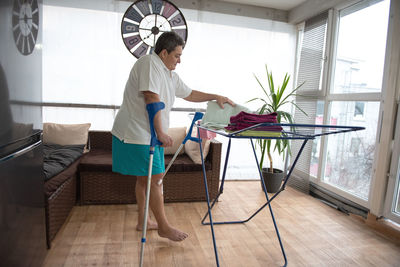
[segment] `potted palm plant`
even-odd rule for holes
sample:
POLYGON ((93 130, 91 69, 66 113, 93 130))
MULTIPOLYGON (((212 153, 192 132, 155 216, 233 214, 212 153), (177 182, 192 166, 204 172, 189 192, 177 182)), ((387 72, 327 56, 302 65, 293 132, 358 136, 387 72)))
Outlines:
MULTIPOLYGON (((296 95, 296 91, 304 84, 304 82, 291 91, 288 86, 290 76, 286 73, 281 85, 276 86, 274 83, 272 72, 269 71, 266 64, 266 69, 268 86, 268 90, 263 86, 258 77, 254 75, 263 92, 263 96, 254 98, 247 102, 257 101, 261 102, 261 107, 257 110, 259 114, 266 114, 276 112, 277 114, 277 119, 278 123, 293 123, 293 119, 291 114, 281 109, 287 105, 292 105, 306 115, 308 115, 290 98, 296 95)), ((268 192, 274 193, 278 191, 281 185, 284 175, 283 171, 273 167, 272 151, 277 151, 279 155, 284 155, 287 150, 290 155, 290 144, 288 139, 277 139, 273 140, 269 139, 259 139, 256 145, 260 148, 261 152, 260 166, 268 192), (264 168, 265 156, 267 156, 269 161, 269 168, 264 168)))

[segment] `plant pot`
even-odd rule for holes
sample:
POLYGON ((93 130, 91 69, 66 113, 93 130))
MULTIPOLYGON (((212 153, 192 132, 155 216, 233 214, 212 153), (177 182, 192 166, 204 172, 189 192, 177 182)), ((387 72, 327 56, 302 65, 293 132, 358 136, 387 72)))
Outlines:
MULTIPOLYGON (((269 172, 269 168, 263 168, 262 171, 262 173, 265 185, 266 185, 267 191, 269 193, 276 193, 279 189, 281 186, 284 176, 284 174, 282 170, 276 169, 274 167, 273 172, 274 173, 269 172)), ((261 182, 261 186, 263 190, 262 184, 261 182)))

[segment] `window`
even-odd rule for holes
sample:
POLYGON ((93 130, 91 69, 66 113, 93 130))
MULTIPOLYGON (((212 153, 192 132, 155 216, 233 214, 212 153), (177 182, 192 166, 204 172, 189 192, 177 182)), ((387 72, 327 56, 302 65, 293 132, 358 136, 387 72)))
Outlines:
POLYGON ((334 84, 331 88, 331 93, 336 94, 347 93, 368 93, 381 92, 387 31, 389 6, 390 1, 386 0, 366 7, 366 0, 360 4, 344 9, 339 12, 339 22, 334 72, 334 84))
POLYGON ((302 44, 311 43, 315 49, 317 46, 319 53, 314 49, 315 60, 310 60, 304 44, 301 49, 298 70, 298 83, 305 81, 310 84, 307 91, 302 92, 308 97, 297 97, 296 100, 306 112, 310 112, 315 117, 307 118, 309 123, 321 123, 335 125, 349 125, 366 127, 366 131, 328 136, 324 137, 319 140, 314 140, 309 158, 302 157, 300 167, 304 173, 309 165, 310 179, 318 185, 367 208, 373 171, 372 170, 379 117, 385 54, 390 0, 383 1, 363 1, 340 10, 333 10, 326 12, 329 16, 320 15, 305 22, 302 44), (315 24, 315 20, 319 20, 320 34, 307 35, 307 25, 315 24), (314 68, 317 64, 317 54, 320 61, 319 69, 314 68), (301 73, 308 73, 307 76, 301 73))
POLYGON ((342 125, 365 126, 366 130, 357 132, 353 132, 328 136, 326 139, 327 147, 326 145, 325 169, 322 181, 358 197, 367 200, 369 193, 371 180, 373 175, 372 168, 374 157, 375 145, 380 102, 360 102, 364 105, 368 105, 372 112, 367 114, 365 121, 361 121, 354 120, 354 111, 355 102, 349 101, 334 101, 331 105, 331 110, 330 121, 337 125, 342 125))

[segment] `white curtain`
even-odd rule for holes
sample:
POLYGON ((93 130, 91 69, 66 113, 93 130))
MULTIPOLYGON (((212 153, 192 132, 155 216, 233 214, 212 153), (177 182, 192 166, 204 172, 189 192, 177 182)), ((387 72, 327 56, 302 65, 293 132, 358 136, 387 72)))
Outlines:
MULTIPOLYGON (((87 4, 82 8, 60 6, 56 1, 44 1, 43 68, 43 102, 96 104, 109 105, 121 105, 123 92, 129 72, 136 59, 129 52, 123 44, 120 31, 120 23, 124 12, 131 3, 115 1, 105 7, 90 9, 87 4)), ((296 43, 296 27, 282 22, 194 10, 181 9, 188 23, 188 38, 181 63, 177 68, 180 77, 193 89, 225 95, 237 102, 254 110, 258 109, 258 104, 246 104, 247 100, 259 96, 262 92, 253 75, 255 74, 266 83, 265 64, 272 70, 277 81, 281 81, 287 72, 293 77, 296 43)), ((105 109, 45 107, 43 111, 44 122, 73 123, 92 122, 91 129, 102 130, 110 130, 116 111, 111 109, 105 109)), ((246 139, 234 142, 230 162, 235 175, 230 175, 233 179, 258 178, 251 149, 246 139)), ((171 127, 189 125, 189 119, 182 122, 182 112, 172 112, 171 127)), ((205 103, 193 104, 177 98, 174 107, 207 108, 205 103)))

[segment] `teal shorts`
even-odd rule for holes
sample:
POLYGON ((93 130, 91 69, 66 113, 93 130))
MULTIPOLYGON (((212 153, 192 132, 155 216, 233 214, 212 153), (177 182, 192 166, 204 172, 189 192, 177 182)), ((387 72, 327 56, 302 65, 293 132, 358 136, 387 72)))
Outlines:
MULTIPOLYGON (((121 141, 117 137, 113 136, 112 139, 112 171, 126 175, 144 176, 148 176, 148 172, 150 156, 149 152, 150 150, 150 145, 132 144, 121 141)), ((165 172, 164 152, 164 148, 156 145, 153 158, 152 175, 163 173, 165 172)))

